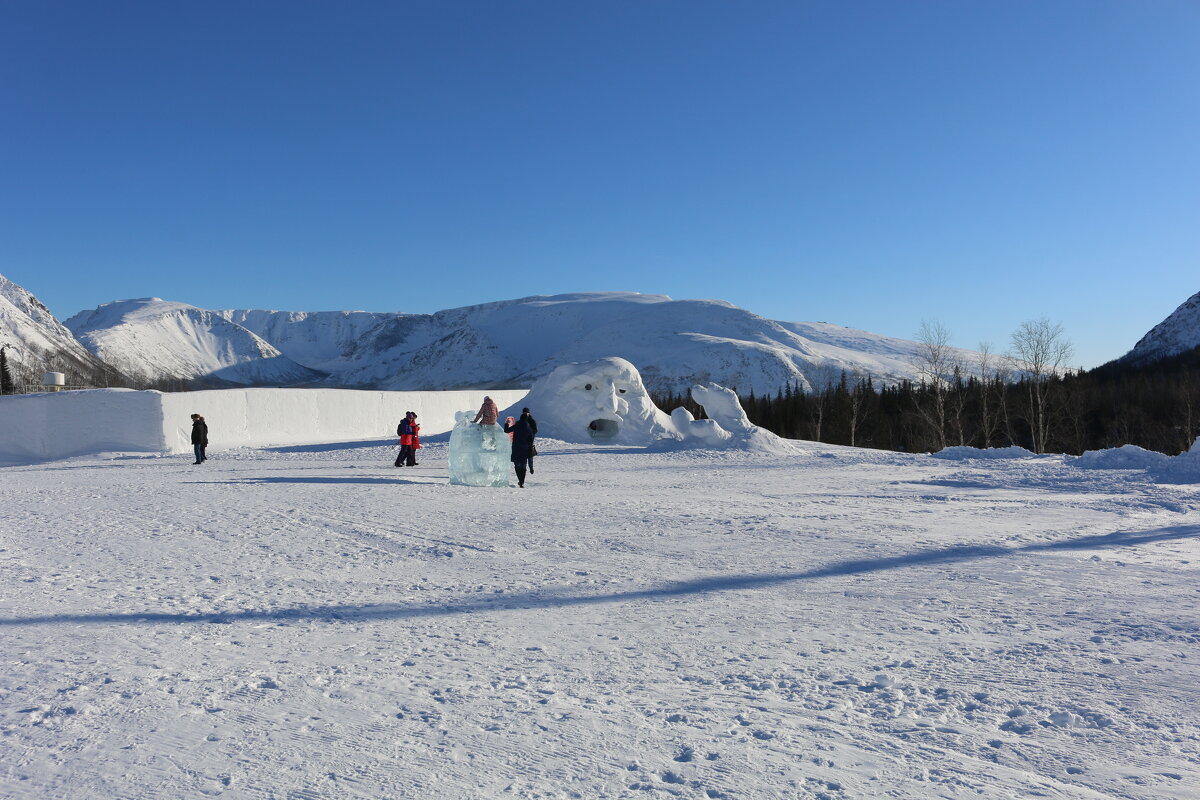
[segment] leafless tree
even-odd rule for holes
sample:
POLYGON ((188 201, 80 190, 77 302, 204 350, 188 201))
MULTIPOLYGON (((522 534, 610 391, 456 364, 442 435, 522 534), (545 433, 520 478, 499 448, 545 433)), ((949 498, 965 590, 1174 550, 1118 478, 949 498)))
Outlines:
POLYGON ((1065 372, 1073 353, 1073 345, 1067 340, 1062 325, 1051 321, 1046 318, 1023 322, 1011 337, 1011 352, 1009 357, 1014 369, 1024 374, 1029 406, 1029 421, 1034 452, 1044 453, 1052 426, 1052 390, 1054 379, 1065 372))
POLYGON ((1197 439, 1197 435, 1200 431, 1200 422, 1197 418, 1197 400, 1200 396, 1200 386, 1194 374, 1189 370, 1185 370, 1182 379, 1182 393, 1183 415, 1181 452, 1189 451, 1197 439))
POLYGON ((980 418, 980 440, 983 448, 991 448, 997 422, 994 415, 991 401, 993 373, 995 368, 992 343, 986 342, 980 342, 977 348, 977 369, 980 418))
MULTIPOLYGON (((947 446, 946 427, 948 385, 956 366, 952 349, 949 344, 950 333, 940 322, 924 320, 921 324, 915 337, 918 348, 911 361, 923 385, 929 390, 924 402, 918 399, 917 410, 920 416, 933 431, 938 450, 943 449, 947 446)), ((918 392, 914 397, 921 398, 924 393, 918 392)))
POLYGON ((966 430, 964 422, 968 395, 961 366, 956 363, 953 370, 947 397, 947 407, 948 417, 958 446, 966 446, 966 430))
POLYGON ((828 364, 824 364, 814 370, 806 376, 811 394, 811 401, 808 405, 808 409, 813 441, 822 441, 822 435, 823 425, 828 409, 837 371, 828 364))
POLYGON ((857 432, 864 420, 868 406, 867 399, 867 394, 872 391, 869 376, 859 370, 854 370, 849 375, 850 379, 848 389, 848 415, 849 443, 851 447, 857 446, 857 432))

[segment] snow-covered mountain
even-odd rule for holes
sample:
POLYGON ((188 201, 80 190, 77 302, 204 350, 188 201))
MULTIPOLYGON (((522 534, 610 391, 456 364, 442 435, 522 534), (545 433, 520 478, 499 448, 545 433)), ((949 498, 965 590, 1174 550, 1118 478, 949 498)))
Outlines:
POLYGON ((214 312, 225 319, 250 331, 271 344, 290 359, 311 368, 323 371, 335 371, 353 348, 366 334, 383 322, 399 316, 393 313, 377 313, 361 311, 299 312, 260 310, 223 310, 214 312))
POLYGON ((38 380, 44 371, 60 371, 68 374, 68 382, 83 382, 104 373, 106 367, 75 338, 69 330, 29 291, 0 274, 0 345, 12 345, 5 353, 10 363, 19 370, 25 370, 29 379, 38 380))
POLYGON ((161 379, 195 379, 214 384, 287 386, 321 379, 323 373, 298 364, 260 337, 216 312, 153 297, 109 303, 71 317, 65 324, 91 352, 136 380, 150 382, 161 379))
POLYGON ((913 376, 912 358, 917 348, 915 343, 823 323, 786 323, 769 320, 720 300, 674 300, 662 295, 604 292, 531 297, 443 311, 430 315, 407 315, 387 321, 360 342, 330 380, 345 384, 407 389, 499 385, 527 386, 563 363, 592 360, 617 355, 634 363, 650 391, 686 391, 693 383, 711 381, 747 392, 774 392, 790 382, 806 386, 823 383, 842 370, 868 373, 886 382, 913 376))
MULTIPOLYGON (((154 299, 115 303, 75 316, 67 323, 93 351, 119 364, 165 375, 213 376, 232 381, 254 365, 262 367, 248 382, 286 384, 305 382, 329 386, 406 390, 468 388, 526 387, 564 363, 619 356, 635 364, 651 392, 683 392, 696 383, 714 382, 746 392, 774 392, 790 382, 807 387, 835 380, 841 371, 869 374, 882 383, 913 377, 917 343, 824 323, 790 323, 769 320, 720 300, 673 300, 667 296, 620 292, 598 292, 529 297, 422 314, 350 312, 210 311, 154 299), (265 365, 292 365, 277 378, 265 365), (329 375, 299 373, 297 365, 329 375)), ((970 363, 975 354, 960 350, 963 362, 970 363)))
POLYGON ((1120 361, 1124 363, 1141 364, 1189 351, 1200 346, 1200 293, 1196 293, 1163 321, 1150 330, 1120 361))

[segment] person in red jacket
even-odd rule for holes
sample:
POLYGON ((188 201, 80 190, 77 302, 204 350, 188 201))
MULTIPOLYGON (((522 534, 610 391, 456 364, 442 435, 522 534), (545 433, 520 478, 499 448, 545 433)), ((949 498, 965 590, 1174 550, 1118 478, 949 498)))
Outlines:
POLYGON ((419 439, 420 426, 417 422, 417 414, 414 412, 409 412, 411 416, 410 419, 411 435, 410 444, 406 466, 417 466, 416 455, 416 451, 421 447, 419 439))
POLYGON ((398 425, 397 432, 399 436, 400 451, 395 461, 395 467, 409 466, 413 458, 412 437, 413 433, 412 426, 413 420, 415 413, 410 411, 405 414, 404 420, 398 425))

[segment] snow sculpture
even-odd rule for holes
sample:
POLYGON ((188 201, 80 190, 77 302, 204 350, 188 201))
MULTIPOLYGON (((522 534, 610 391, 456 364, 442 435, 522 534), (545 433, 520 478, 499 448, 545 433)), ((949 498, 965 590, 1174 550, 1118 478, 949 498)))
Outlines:
POLYGON ((686 409, 678 408, 670 416, 681 441, 695 446, 722 449, 737 449, 784 453, 794 452, 794 448, 789 442, 751 423, 741 405, 736 393, 715 383, 692 386, 691 394, 694 401, 703 407, 708 419, 695 421, 686 409))
POLYGON ((688 441, 711 447, 721 447, 732 438, 731 434, 725 430, 713 419, 696 420, 687 408, 677 407, 671 414, 671 418, 674 428, 680 435, 683 441, 688 441))
POLYGON ((539 436, 580 443, 616 443, 620 444, 755 450, 783 453, 795 452, 793 446, 773 434, 751 424, 734 391, 712 383, 691 388, 692 396, 703 407, 709 419, 697 420, 684 408, 676 409, 669 417, 653 404, 635 367, 624 358, 611 357, 593 361, 562 365, 536 383, 522 401, 500 413, 518 416, 523 408, 529 407, 539 426, 539 436))
POLYGON ((694 401, 703 407, 706 415, 723 429, 731 434, 747 434, 758 428, 751 424, 734 391, 714 383, 692 386, 691 395, 694 401))
POLYGON ((456 413, 456 423, 450 435, 448 461, 450 484, 487 487, 507 487, 509 483, 511 448, 510 439, 501 426, 476 424, 471 421, 475 413, 466 411, 456 413))
POLYGON ((519 416, 522 408, 529 407, 539 426, 539 436, 580 443, 648 444, 660 438, 673 438, 671 419, 653 404, 635 367, 625 359, 612 357, 594 361, 562 365, 536 383, 523 401, 500 413, 501 419, 507 414, 519 416))

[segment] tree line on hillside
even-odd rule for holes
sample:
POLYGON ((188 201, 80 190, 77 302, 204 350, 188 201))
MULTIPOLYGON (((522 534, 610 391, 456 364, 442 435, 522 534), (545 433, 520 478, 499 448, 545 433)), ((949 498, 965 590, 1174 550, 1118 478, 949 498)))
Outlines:
MULTIPOLYGON (((918 337, 921 354, 913 361, 919 379, 881 386, 869 375, 844 371, 820 374, 807 391, 794 383, 770 395, 738 395, 751 422, 783 437, 843 445, 911 452, 932 452, 949 446, 1000 447, 1016 445, 1038 453, 1056 452, 1073 454, 1131 444, 1173 455, 1190 448, 1200 432, 1200 348, 1146 365, 1131 365, 1116 361, 1089 371, 1067 369, 1071 348, 1060 326, 1041 320, 1023 325, 1015 335, 1011 353, 998 358, 984 345, 975 364, 958 363, 947 345, 948 335, 940 325, 923 325, 918 337)), ((684 405, 699 419, 704 411, 688 397, 668 394, 655 397, 655 402, 666 411, 684 405)))
POLYGON ((64 373, 66 385, 80 387, 130 386, 130 380, 116 369, 101 362, 86 363, 59 352, 41 349, 27 344, 20 345, 21 359, 9 356, 10 352, 15 349, 11 344, 0 345, 0 394, 14 394, 40 390, 44 374, 51 372, 64 373))

